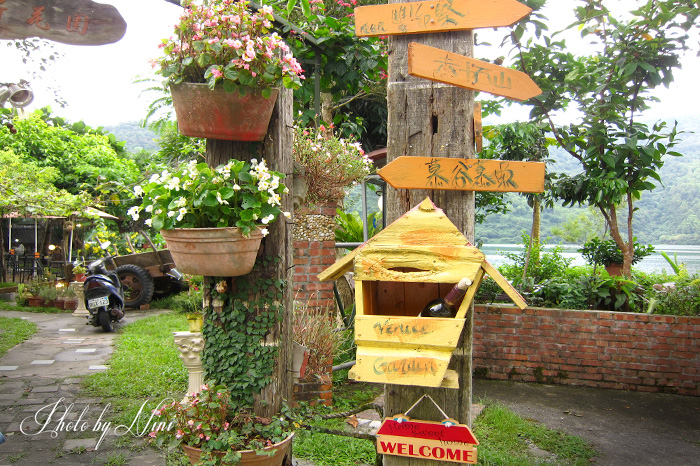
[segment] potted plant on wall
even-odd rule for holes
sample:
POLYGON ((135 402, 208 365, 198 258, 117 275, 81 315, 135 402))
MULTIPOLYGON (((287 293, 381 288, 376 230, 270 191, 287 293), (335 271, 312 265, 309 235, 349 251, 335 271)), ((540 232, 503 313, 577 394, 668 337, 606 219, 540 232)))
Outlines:
POLYGON ((263 237, 268 234, 267 226, 274 222, 281 212, 281 195, 288 192, 282 181, 285 175, 268 169, 264 160, 247 162, 234 159, 213 169, 205 163, 190 162, 177 171, 153 175, 147 184, 135 187, 135 194, 142 197, 141 205, 130 208, 129 213, 135 221, 143 211, 151 216, 145 223, 161 232, 179 270, 186 274, 223 277, 245 275, 252 269, 263 237))
POLYGON ((165 55, 156 62, 160 65, 158 72, 169 81, 180 132, 188 136, 243 141, 258 141, 264 138, 274 106, 279 87, 296 88, 300 86, 302 69, 281 37, 270 30, 273 20, 272 7, 264 6, 256 12, 250 10, 248 1, 215 0, 196 5, 189 1, 182 3, 185 9, 175 29, 173 37, 163 40, 161 45, 165 55))
POLYGON ((290 450, 293 434, 288 421, 284 415, 268 419, 259 417, 232 400, 231 392, 222 385, 212 385, 204 384, 198 393, 186 402, 174 402, 159 409, 154 414, 160 418, 153 424, 162 426, 150 434, 158 446, 181 447, 192 464, 219 465, 249 464, 253 463, 266 466, 280 466, 290 450))
MULTIPOLYGON (((603 240, 596 237, 586 242, 579 251, 589 264, 600 265, 604 266, 610 275, 621 275, 623 260, 623 254, 613 239, 603 240)), ((632 264, 635 264, 645 257, 653 253, 655 248, 651 245, 640 245, 634 238, 634 255, 632 264)))

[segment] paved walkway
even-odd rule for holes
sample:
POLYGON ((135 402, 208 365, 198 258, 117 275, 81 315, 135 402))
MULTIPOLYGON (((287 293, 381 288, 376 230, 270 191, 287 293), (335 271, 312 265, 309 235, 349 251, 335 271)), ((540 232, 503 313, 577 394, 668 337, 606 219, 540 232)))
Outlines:
MULTIPOLYGON (((107 404, 100 399, 80 396, 82 377, 107 368, 108 360, 113 350, 112 343, 116 333, 103 333, 102 328, 85 325, 86 317, 74 317, 69 314, 46 314, 0 311, 0 316, 26 319, 36 323, 39 329, 33 337, 12 349, 0 360, 0 431, 6 436, 6 442, 0 445, 0 466, 21 465, 83 465, 126 464, 150 466, 164 465, 165 461, 157 451, 149 447, 143 448, 141 439, 107 434, 97 448, 102 431, 99 419, 107 404)), ((155 311, 127 311, 127 315, 116 327, 146 316, 153 315, 155 311)))

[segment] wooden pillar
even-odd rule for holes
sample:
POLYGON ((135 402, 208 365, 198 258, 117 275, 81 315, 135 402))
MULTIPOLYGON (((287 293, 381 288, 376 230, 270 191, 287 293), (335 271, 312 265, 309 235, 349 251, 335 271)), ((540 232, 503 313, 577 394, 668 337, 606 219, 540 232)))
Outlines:
MULTIPOLYGON (((473 56, 473 37, 471 31, 398 36, 389 36, 388 121, 388 163, 400 156, 474 158, 473 111, 474 95, 472 91, 408 75, 407 54, 408 42, 417 42, 467 56, 473 56)), ((385 416, 406 412, 420 396, 427 393, 451 416, 461 423, 471 425, 470 413, 472 398, 471 374, 472 322, 473 310, 468 313, 463 333, 450 365, 459 375, 459 390, 396 385, 385 385, 385 416)), ((388 186, 386 219, 391 222, 429 196, 471 242, 474 238, 474 193, 470 191, 438 191, 394 189, 388 186)), ((436 466, 440 462, 386 455, 384 461, 386 466, 436 466)), ((411 417, 424 420, 442 420, 439 412, 429 403, 423 403, 411 412, 411 417)), ((388 3, 400 3, 395 0, 388 3)))
MULTIPOLYGON (((292 241, 291 232, 292 226, 289 220, 281 215, 269 228, 269 235, 263 239, 262 255, 279 259, 278 263, 269 265, 275 268, 275 276, 286 281, 284 293, 284 315, 277 328, 271 329, 272 340, 279 341, 279 350, 271 383, 262 392, 256 401, 255 412, 260 416, 269 417, 279 412, 280 403, 284 400, 291 402, 292 389, 291 370, 291 315, 293 303, 292 284, 292 241)), ((265 159, 270 169, 283 173, 288 177, 283 181, 291 193, 282 197, 281 211, 293 212, 293 208, 291 192, 293 180, 292 136, 293 118, 292 114, 293 94, 291 90, 282 88, 279 93, 267 134, 262 143, 249 143, 207 139, 206 150, 206 161, 211 166, 216 166, 234 158, 240 160, 265 159)))

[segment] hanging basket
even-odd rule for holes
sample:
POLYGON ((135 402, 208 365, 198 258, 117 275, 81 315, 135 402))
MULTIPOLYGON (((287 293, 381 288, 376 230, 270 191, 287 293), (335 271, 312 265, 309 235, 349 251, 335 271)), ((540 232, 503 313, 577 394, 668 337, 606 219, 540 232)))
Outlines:
POLYGON ((247 89, 246 94, 241 96, 238 91, 228 93, 219 85, 213 91, 206 84, 183 83, 170 85, 173 103, 175 110, 180 133, 186 136, 237 141, 262 141, 266 135, 278 93, 278 89, 273 89, 270 98, 264 98, 259 89, 247 89))
MULTIPOLYGON (((291 452, 291 444, 294 434, 292 433, 285 440, 264 449, 265 455, 258 455, 255 450, 244 450, 240 451, 241 455, 241 459, 237 464, 240 466, 281 466, 285 458, 291 452)), ((202 453, 201 449, 182 444, 182 446, 185 454, 192 464, 196 464, 200 459, 202 453)), ((225 452, 213 452, 214 456, 223 457, 225 452)))
POLYGON ((252 230, 248 237, 243 236, 239 228, 231 227, 224 228, 184 228, 169 230, 161 230, 161 234, 166 242, 176 266, 183 273, 197 275, 223 277, 244 275, 249 273, 253 268, 263 236, 259 229, 252 230))

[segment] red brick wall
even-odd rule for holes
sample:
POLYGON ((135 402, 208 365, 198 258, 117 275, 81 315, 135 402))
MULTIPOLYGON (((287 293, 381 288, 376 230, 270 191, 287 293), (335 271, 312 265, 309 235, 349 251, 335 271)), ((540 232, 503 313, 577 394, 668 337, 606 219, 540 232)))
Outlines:
POLYGON ((672 393, 700 396, 700 317, 685 317, 599 311, 586 311, 534 308, 519 309, 511 306, 476 305, 474 316, 473 362, 476 375, 492 379, 508 379, 518 381, 555 383, 617 389, 672 393))
POLYGON ((294 264, 293 281, 295 300, 311 307, 317 307, 334 308, 335 304, 332 281, 322 282, 318 280, 317 275, 335 262, 336 258, 334 233, 336 206, 323 206, 312 210, 308 209, 301 209, 295 213, 295 222, 293 234, 293 256, 294 264))

